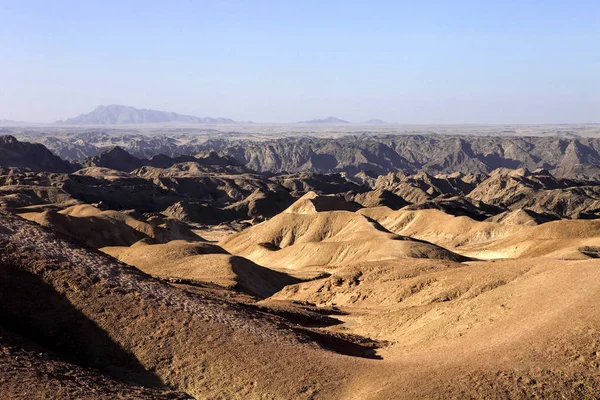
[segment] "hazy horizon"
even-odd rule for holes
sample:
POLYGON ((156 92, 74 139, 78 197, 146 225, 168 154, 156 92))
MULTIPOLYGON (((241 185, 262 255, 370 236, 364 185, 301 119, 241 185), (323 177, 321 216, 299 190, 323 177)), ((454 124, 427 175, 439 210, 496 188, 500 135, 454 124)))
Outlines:
POLYGON ((588 0, 569 5, 563 2, 458 2, 432 1, 419 3, 382 1, 359 5, 335 1, 325 3, 310 1, 297 4, 259 2, 181 2, 176 5, 153 1, 123 3, 114 1, 91 4, 68 1, 53 2, 33 1, 14 2, 0 0, 3 23, 0 27, 0 50, 9 60, 0 64, 0 119, 46 124, 90 112, 100 105, 116 104, 204 117, 222 117, 260 123, 292 123, 331 116, 354 122, 378 119, 397 124, 551 124, 600 122, 600 3, 588 0))

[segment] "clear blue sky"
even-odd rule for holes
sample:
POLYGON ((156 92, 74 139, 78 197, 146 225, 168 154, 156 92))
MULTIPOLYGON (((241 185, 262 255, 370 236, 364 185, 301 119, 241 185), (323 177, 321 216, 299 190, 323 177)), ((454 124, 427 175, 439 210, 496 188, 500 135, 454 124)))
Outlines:
POLYGON ((101 104, 122 104, 204 116, 218 116, 266 122, 290 122, 332 115, 354 121, 376 118, 403 123, 521 123, 600 122, 600 0, 558 1, 553 0, 453 1, 185 1, 56 1, 0 0, 0 118, 38 122, 54 121, 87 112, 101 104))

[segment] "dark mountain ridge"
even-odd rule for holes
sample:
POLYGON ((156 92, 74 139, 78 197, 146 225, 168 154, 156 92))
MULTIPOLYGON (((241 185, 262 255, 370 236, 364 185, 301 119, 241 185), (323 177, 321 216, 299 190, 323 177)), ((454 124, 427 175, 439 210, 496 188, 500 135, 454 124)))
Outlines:
MULTIPOLYGON (((520 169, 526 168, 532 171, 543 167, 557 177, 600 180, 600 138, 529 137, 422 135, 357 135, 334 138, 321 138, 305 136, 262 140, 236 139, 234 133, 226 137, 202 138, 187 137, 183 141, 180 136, 106 133, 99 132, 92 134, 77 134, 71 137, 44 137, 43 143, 53 152, 69 160, 74 160, 97 156, 116 145, 137 158, 150 158, 162 154, 171 157, 207 155, 213 152, 251 170, 263 173, 275 174, 304 172, 329 173, 343 172, 349 177, 364 173, 374 177, 392 172, 401 172, 412 174, 422 171, 432 175, 457 173, 470 174, 487 174, 498 168, 520 169)), ((161 167, 169 166, 163 163, 161 167)))
POLYGON ((53 154, 44 146, 38 143, 20 142, 13 136, 0 136, 0 166, 13 167, 25 167, 35 171, 60 172, 71 172, 77 169, 75 166, 53 154))
POLYGON ((580 138, 568 139, 556 137, 477 137, 434 135, 388 135, 384 136, 348 136, 340 138, 286 138, 259 142, 244 140, 214 141, 200 145, 203 150, 216 150, 219 154, 233 156, 239 163, 259 172, 292 173, 308 170, 321 173, 342 172, 354 174, 364 171, 380 175, 392 172, 414 173, 422 171, 432 174, 449 174, 457 172, 465 174, 488 174, 498 168, 526 168, 530 170, 541 168, 547 169, 556 176, 600 180, 600 138, 580 138))
POLYGON ((87 158, 81 161, 82 167, 99 167, 112 169, 120 171, 130 172, 145 166, 160 168, 169 168, 176 164, 191 162, 203 166, 235 167, 244 172, 253 172, 238 164, 233 158, 226 156, 220 156, 215 152, 210 152, 204 156, 197 157, 186 155, 171 157, 164 154, 158 154, 148 158, 139 158, 134 156, 119 146, 115 146, 103 152, 96 156, 87 158))
MULTIPOLYGON (((194 157, 188 155, 172 157, 163 154, 144 159, 136 157, 120 147, 114 147, 79 164, 71 164, 51 154, 43 145, 21 142, 10 136, 0 137, 0 165, 7 168, 0 168, 0 208, 21 209, 32 206, 52 209, 57 204, 71 204, 83 202, 117 210, 137 210, 141 212, 166 212, 193 222, 210 224, 252 218, 268 218, 279 212, 305 193, 314 192, 320 195, 338 195, 368 207, 387 206, 392 208, 425 209, 437 208, 451 214, 464 215, 481 220, 509 211, 523 209, 554 218, 598 218, 600 211, 600 185, 594 180, 556 176, 547 169, 514 169, 498 168, 489 173, 463 174, 428 173, 426 169, 469 168, 476 164, 476 171, 492 167, 478 153, 478 147, 461 139, 449 139, 449 156, 439 149, 430 147, 429 164, 419 161, 421 156, 412 148, 414 164, 397 152, 401 147, 396 143, 327 141, 325 146, 304 146, 288 147, 289 142, 280 141, 268 147, 269 158, 262 158, 258 152, 250 153, 254 158, 244 165, 225 151, 205 151, 194 157), (270 169, 287 168, 346 170, 341 172, 257 173, 247 165, 265 166, 267 161, 270 169), (387 170, 396 171, 383 174, 387 170)), ((587 163, 593 167, 597 153, 592 142, 581 143, 566 140, 552 143, 560 145, 565 155, 555 158, 564 164, 575 156, 576 164, 587 163)), ((505 156, 519 157, 512 146, 502 149, 505 156)), ((532 151, 525 160, 541 160, 532 151)), ((299 143, 324 143, 318 139, 306 140, 299 143)), ((255 144, 246 149, 239 147, 243 157, 255 144)), ((432 144, 422 140, 426 148, 432 144)))

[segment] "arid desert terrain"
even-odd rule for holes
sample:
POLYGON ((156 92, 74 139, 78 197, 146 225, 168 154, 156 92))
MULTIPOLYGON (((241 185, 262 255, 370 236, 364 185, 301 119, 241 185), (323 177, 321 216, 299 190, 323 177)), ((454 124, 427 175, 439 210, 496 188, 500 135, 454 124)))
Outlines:
POLYGON ((435 128, 311 127, 304 123, 301 132, 282 133, 283 127, 238 128, 225 126, 200 132, 178 128, 149 130, 93 128, 2 128, 0 139, 0 397, 8 399, 68 398, 79 399, 410 399, 599 398, 600 390, 600 143, 597 126, 481 127, 465 127, 451 131, 435 128))

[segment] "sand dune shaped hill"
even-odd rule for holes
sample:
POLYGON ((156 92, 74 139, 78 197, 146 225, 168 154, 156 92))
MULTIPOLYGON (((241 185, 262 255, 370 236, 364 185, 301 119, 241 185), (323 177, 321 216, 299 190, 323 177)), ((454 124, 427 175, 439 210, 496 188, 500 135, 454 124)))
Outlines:
POLYGON ((524 258, 537 257, 571 259, 598 258, 600 254, 600 220, 561 220, 548 222, 541 225, 517 230, 510 235, 488 244, 474 244, 465 249, 464 253, 481 258, 524 258))
POLYGON ((559 219, 558 218, 549 214, 538 213, 526 208, 520 208, 510 211, 506 211, 489 218, 485 221, 492 222, 496 222, 508 225, 525 225, 532 226, 559 219))
POLYGON ((302 198, 287 210, 267 221, 224 239, 218 244, 231 253, 245 257, 259 264, 270 268, 282 270, 288 269, 292 270, 315 266, 339 266, 349 262, 381 260, 407 257, 445 259, 460 261, 466 258, 433 244, 394 234, 388 231, 375 221, 355 212, 345 211, 336 211, 310 212, 315 202, 302 198))
POLYGON ((352 199, 364 207, 369 207, 386 206, 396 210, 409 205, 410 203, 398 195, 388 190, 380 188, 376 188, 371 191, 354 195, 352 199))
POLYGON ((531 224, 532 219, 525 225, 510 224, 505 221, 497 222, 480 222, 464 216, 456 217, 438 210, 394 211, 386 207, 359 210, 358 212, 378 222, 392 232, 432 242, 469 257, 484 258, 550 257, 559 258, 585 258, 596 257, 596 253, 600 253, 600 220, 562 220, 546 222, 538 225, 531 224))
POLYGON ((67 208, 59 212, 53 211, 35 212, 19 214, 23 217, 71 237, 91 247, 97 248, 109 246, 128 246, 142 239, 149 238, 157 242, 162 243, 177 239, 192 240, 202 240, 202 238, 193 233, 185 224, 173 219, 163 219, 152 223, 141 221, 125 213, 110 210, 104 211, 90 205, 82 204, 67 208))
POLYGON ((260 297, 267 297, 277 292, 287 285, 297 283, 298 279, 293 278, 283 273, 274 271, 256 264, 242 257, 233 256, 219 246, 206 243, 191 243, 183 241, 172 241, 167 244, 147 244, 141 241, 129 247, 106 247, 101 250, 130 265, 134 266, 151 275, 165 279, 190 283, 213 283, 226 288, 233 289, 237 288, 244 292, 260 297))
POLYGON ((498 238, 506 237, 520 228, 504 224, 487 222, 480 222, 466 216, 454 216, 437 209, 417 210, 402 210, 394 211, 384 206, 360 210, 359 213, 377 222, 392 232, 413 237, 454 248, 459 243, 466 241, 488 241, 498 238))
POLYGON ((359 204, 352 201, 348 201, 342 197, 334 195, 319 195, 313 191, 309 191, 293 203, 293 204, 283 211, 284 213, 297 214, 312 214, 317 212, 332 211, 356 211, 363 207, 359 204))

